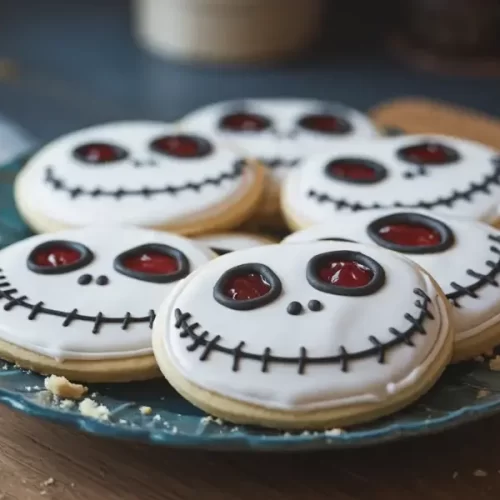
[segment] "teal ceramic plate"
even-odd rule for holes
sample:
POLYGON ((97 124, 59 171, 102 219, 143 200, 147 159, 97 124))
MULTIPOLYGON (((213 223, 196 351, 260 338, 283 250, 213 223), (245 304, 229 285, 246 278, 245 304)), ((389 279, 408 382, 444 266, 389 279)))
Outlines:
MULTIPOLYGON (((144 383, 120 384, 100 384, 89 387, 92 399, 108 408, 110 412, 109 421, 104 422, 82 416, 76 407, 64 408, 45 393, 43 377, 19 369, 7 363, 0 362, 0 401, 26 414, 60 423, 69 424, 91 434, 169 446, 232 450, 291 451, 366 446, 413 436, 435 433, 500 412, 500 373, 489 369, 488 360, 463 363, 449 368, 431 392, 415 404, 403 411, 365 426, 360 426, 341 433, 334 430, 328 432, 282 433, 246 426, 235 426, 211 419, 183 399, 162 380, 144 383), (152 408, 150 414, 144 416, 139 409, 143 406, 152 408)), ((12 182, 19 168, 19 163, 0 167, 0 247, 31 235, 15 210, 12 193, 12 182)))

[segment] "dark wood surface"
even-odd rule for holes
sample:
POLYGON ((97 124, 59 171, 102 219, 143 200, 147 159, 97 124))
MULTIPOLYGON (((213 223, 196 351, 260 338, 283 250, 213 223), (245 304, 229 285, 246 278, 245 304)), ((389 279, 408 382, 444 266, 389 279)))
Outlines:
POLYGON ((0 499, 5 500, 179 500, 254 500, 350 500, 354 499, 415 500, 462 500, 498 499, 500 494, 500 418, 494 418, 440 435, 364 449, 301 454, 241 454, 222 452, 210 453, 194 450, 175 450, 99 439, 23 415, 0 406, 0 499))

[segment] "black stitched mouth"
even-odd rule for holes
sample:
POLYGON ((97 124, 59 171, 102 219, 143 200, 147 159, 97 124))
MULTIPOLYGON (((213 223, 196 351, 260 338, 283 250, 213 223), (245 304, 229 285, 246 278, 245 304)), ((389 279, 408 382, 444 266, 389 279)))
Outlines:
MULTIPOLYGON (((460 308, 459 299, 467 296, 475 299, 479 298, 477 291, 486 286, 490 285, 498 288, 500 285, 497 279, 500 273, 500 248, 493 245, 490 247, 490 251, 497 256, 497 261, 487 260, 485 264, 490 270, 487 274, 481 273, 471 269, 466 270, 466 274, 478 280, 472 284, 467 286, 463 286, 455 282, 451 282, 450 285, 455 291, 447 294, 446 296, 456 308, 460 308)), ((500 244, 500 236, 496 235, 489 235, 488 239, 496 243, 500 244)))
POLYGON ((386 205, 378 203, 369 204, 365 204, 358 202, 351 202, 341 198, 335 198, 325 193, 321 193, 313 189, 309 190, 308 196, 314 199, 319 203, 329 203, 334 205, 335 209, 345 209, 355 212, 373 209, 399 208, 416 209, 420 208, 425 209, 432 209, 438 207, 452 207, 456 202, 461 200, 471 202, 474 196, 481 193, 486 194, 491 194, 490 189, 491 185, 500 185, 500 162, 494 162, 494 172, 490 175, 486 175, 481 183, 477 183, 471 182, 468 189, 461 191, 455 190, 449 197, 441 197, 431 202, 422 200, 413 204, 409 204, 397 201, 391 204, 386 205))
POLYGON ((426 319, 434 320, 434 315, 428 310, 432 300, 423 290, 416 288, 413 293, 418 297, 414 304, 420 311, 417 318, 408 313, 404 314, 404 318, 410 323, 408 329, 402 332, 394 328, 388 328, 394 339, 384 343, 373 335, 367 336, 368 342, 373 346, 363 350, 349 353, 344 346, 340 346, 338 355, 323 357, 308 357, 306 347, 300 347, 297 357, 273 356, 271 348, 267 347, 260 353, 252 353, 244 350, 245 342, 241 341, 233 347, 225 346, 219 342, 224 339, 219 335, 212 335, 204 329, 199 335, 194 331, 202 328, 201 324, 195 322, 191 323, 192 315, 175 308, 175 328, 179 330, 180 338, 187 338, 193 342, 185 347, 191 353, 202 347, 204 347, 199 357, 199 361, 206 361, 212 351, 230 355, 233 359, 232 371, 239 371, 240 361, 246 359, 261 362, 261 372, 268 372, 270 363, 290 364, 296 365, 298 374, 303 375, 308 365, 329 364, 340 364, 341 371, 347 372, 351 361, 375 357, 380 364, 385 364, 385 355, 388 350, 402 344, 412 347, 414 346, 412 339, 416 333, 423 335, 427 333, 424 327, 424 323, 426 319))
MULTIPOLYGON (((127 330, 130 324, 137 323, 148 323, 151 330, 155 318, 155 314, 154 310, 150 310, 147 316, 139 317, 132 316, 129 312, 125 313, 123 317, 107 317, 100 311, 94 316, 79 314, 76 308, 70 311, 63 311, 45 307, 42 301, 35 303, 30 302, 28 297, 24 295, 13 296, 19 291, 14 288, 4 289, 11 286, 9 282, 5 281, 0 281, 0 300, 5 298, 8 302, 3 305, 3 311, 9 311, 16 307, 21 307, 28 310, 27 320, 35 320, 38 315, 47 315, 64 318, 62 326, 67 327, 74 321, 83 321, 93 323, 92 332, 94 334, 100 333, 101 326, 105 324, 121 324, 121 330, 127 330)), ((1 275, 0 280, 6 280, 5 276, 1 275)))
POLYGON ((199 182, 191 182, 180 185, 167 185, 157 188, 151 188, 145 187, 138 189, 131 189, 119 188, 112 190, 100 189, 102 188, 89 189, 82 186, 72 186, 65 180, 59 177, 54 173, 54 169, 50 166, 46 168, 44 181, 57 191, 61 191, 69 194, 72 199, 82 196, 89 196, 94 198, 111 197, 118 199, 129 196, 140 196, 146 198, 156 195, 166 194, 169 195, 175 195, 184 191, 191 191, 198 192, 208 185, 219 186, 224 180, 233 180, 242 176, 245 166, 245 162, 237 161, 229 173, 223 173, 216 177, 207 177, 199 182))
POLYGON ((281 157, 271 157, 267 158, 263 157, 259 157, 259 161, 265 164, 268 168, 272 169, 281 168, 293 168, 299 165, 301 158, 292 158, 288 159, 281 157))

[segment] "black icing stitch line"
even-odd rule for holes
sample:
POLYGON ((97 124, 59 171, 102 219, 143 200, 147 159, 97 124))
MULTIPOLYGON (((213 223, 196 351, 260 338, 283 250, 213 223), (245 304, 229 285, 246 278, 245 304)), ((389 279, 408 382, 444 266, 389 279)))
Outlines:
MULTIPOLYGON (((491 269, 487 274, 480 273, 472 269, 467 269, 466 273, 470 276, 478 280, 472 284, 467 286, 463 286, 455 282, 451 282, 450 285, 455 291, 447 294, 446 296, 451 302, 454 307, 460 308, 459 299, 468 296, 475 299, 479 297, 477 291, 486 286, 490 285, 498 288, 500 284, 497 280, 497 278, 500 273, 500 248, 499 248, 491 244, 490 250, 497 258, 496 262, 488 259, 485 264, 491 269)), ((500 236, 491 234, 487 236, 492 242, 500 244, 500 236)))
POLYGON ((343 199, 335 199, 326 194, 322 194, 312 189, 308 191, 308 196, 315 199, 320 203, 328 202, 334 205, 338 209, 346 208, 354 212, 373 209, 398 208, 417 208, 430 209, 441 206, 452 207, 455 202, 462 200, 470 202, 473 195, 481 192, 486 194, 490 194, 489 188, 493 184, 500 185, 500 163, 495 163, 495 169, 493 174, 485 176, 483 181, 480 183, 471 182, 468 189, 462 192, 455 190, 451 196, 447 197, 441 197, 432 202, 420 201, 414 204, 407 204, 400 202, 396 202, 390 205, 384 205, 377 203, 368 206, 358 202, 350 202, 343 199))
POLYGON ((211 337, 209 332, 205 330, 199 335, 194 331, 202 326, 198 323, 189 324, 192 315, 179 309, 174 310, 176 321, 175 326, 179 331, 180 338, 187 338, 193 342, 186 346, 187 351, 193 352, 203 347, 199 360, 206 361, 211 351, 227 354, 233 357, 232 371, 239 371, 241 360, 246 359, 257 361, 261 363, 261 372, 268 372, 270 364, 275 363, 292 364, 297 365, 297 374, 304 375, 307 365, 328 364, 340 364, 341 372, 347 372, 351 361, 375 357, 380 364, 385 363, 385 356, 388 350, 396 346, 404 344, 413 348, 412 337, 417 333, 423 335, 427 333, 424 327, 425 319, 434 320, 434 315, 428 310, 432 299, 422 290, 417 288, 413 292, 420 298, 415 301, 415 306, 421 311, 417 319, 408 313, 403 316, 411 325, 404 333, 392 327, 388 330, 396 338, 384 343, 372 335, 367 338, 372 347, 361 351, 353 352, 348 352, 344 346, 339 346, 340 355, 324 357, 309 357, 305 348, 301 346, 297 357, 290 357, 276 356, 272 354, 271 348, 266 347, 261 354, 251 353, 244 350, 245 342, 240 342, 233 348, 221 345, 222 336, 218 335, 211 337))
POLYGON ((213 178, 207 177, 200 182, 191 182, 177 186, 170 185, 160 188, 156 188, 126 189, 120 188, 113 190, 107 190, 98 188, 91 190, 78 186, 71 187, 63 180, 55 176, 52 167, 47 167, 45 171, 45 182, 51 185, 54 190, 61 191, 69 194, 72 199, 82 196, 89 196, 94 198, 107 197, 112 197, 118 200, 126 196, 141 196, 147 198, 154 195, 163 194, 175 195, 183 191, 191 191, 198 192, 205 186, 209 185, 218 186, 225 180, 233 180, 239 178, 242 174, 245 167, 245 162, 239 161, 234 164, 232 171, 228 173, 223 173, 217 177, 213 178))
MULTIPOLYGON (((103 324, 121 324, 121 329, 126 330, 131 323, 148 323, 150 330, 155 319, 155 312, 151 309, 148 315, 143 317, 134 317, 128 312, 122 317, 105 317, 102 312, 98 312, 96 316, 91 316, 79 314, 76 308, 67 312, 44 307, 42 300, 34 304, 28 301, 28 297, 24 295, 16 297, 13 296, 18 290, 13 288, 5 290, 0 288, 0 299, 7 299, 8 302, 3 305, 3 310, 9 311, 18 306, 30 310, 27 316, 28 320, 35 320, 39 314, 49 315, 64 318, 61 326, 67 327, 74 321, 83 321, 93 323, 92 330, 92 334, 98 334, 103 324)), ((7 285, 9 283, 0 283, 0 287, 7 285)))

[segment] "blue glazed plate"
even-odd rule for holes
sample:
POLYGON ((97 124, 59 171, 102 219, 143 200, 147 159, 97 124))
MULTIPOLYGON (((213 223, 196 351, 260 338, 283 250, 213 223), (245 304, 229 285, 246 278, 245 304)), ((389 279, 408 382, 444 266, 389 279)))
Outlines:
MULTIPOLYGON (((107 407, 110 412, 109 421, 101 421, 80 415, 77 405, 65 409, 45 391, 43 377, 0 361, 0 401, 26 414, 64 424, 70 424, 90 434, 120 439, 170 446, 231 450, 292 451, 366 446, 413 436, 435 433, 500 412, 500 372, 491 371, 486 360, 463 363, 450 367, 431 391, 415 404, 403 411, 365 426, 359 426, 339 434, 335 431, 325 432, 283 433, 247 426, 235 426, 211 419, 183 399, 164 380, 124 384, 97 384, 89 387, 89 393, 94 401, 107 407), (142 415, 140 406, 152 407, 150 415, 142 415)), ((31 235, 16 211, 12 193, 12 184, 21 162, 0 167, 0 248, 31 235)))

